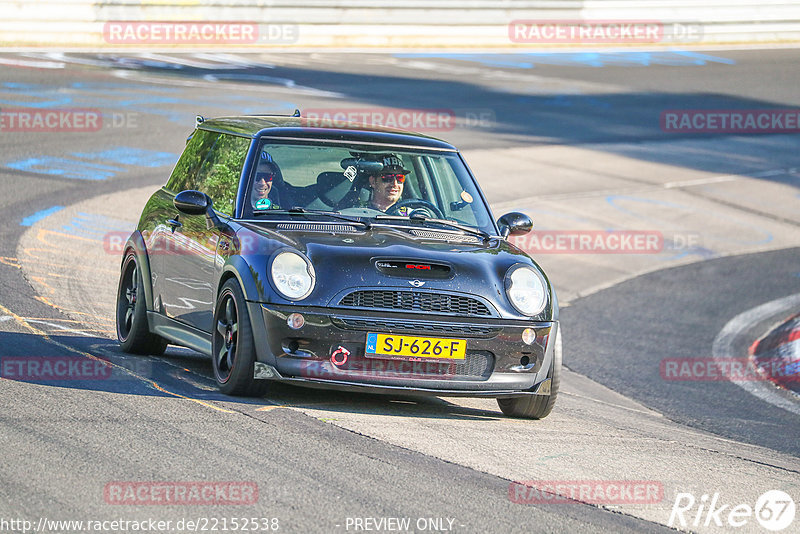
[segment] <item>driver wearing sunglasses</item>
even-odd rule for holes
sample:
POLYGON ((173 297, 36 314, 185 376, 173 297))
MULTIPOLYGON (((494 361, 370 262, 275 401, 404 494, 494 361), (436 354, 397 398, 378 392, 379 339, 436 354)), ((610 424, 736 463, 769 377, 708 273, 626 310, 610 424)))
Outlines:
POLYGON ((251 200, 252 205, 255 210, 280 209, 277 200, 277 191, 273 190, 273 183, 282 179, 280 169, 268 152, 262 152, 253 181, 251 200))
POLYGON ((409 171, 403 168, 402 163, 397 156, 391 155, 383 158, 383 163, 384 167, 381 173, 369 176, 369 181, 372 191, 372 195, 369 203, 369 207, 384 212, 400 200, 403 192, 404 182, 409 171))

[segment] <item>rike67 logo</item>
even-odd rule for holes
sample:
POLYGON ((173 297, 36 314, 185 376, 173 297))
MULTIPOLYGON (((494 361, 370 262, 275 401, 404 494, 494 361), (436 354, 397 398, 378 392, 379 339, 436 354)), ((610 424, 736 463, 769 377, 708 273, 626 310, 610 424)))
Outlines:
POLYGON ((705 494, 698 499, 691 493, 677 493, 667 525, 671 527, 685 528, 689 526, 694 527, 721 527, 726 529, 742 527, 749 524, 754 518, 760 526, 769 531, 783 531, 794 522, 796 508, 795 503, 791 496, 781 490, 769 490, 759 496, 753 508, 748 503, 734 504, 726 503, 720 499, 720 494, 715 492, 712 496, 705 494))

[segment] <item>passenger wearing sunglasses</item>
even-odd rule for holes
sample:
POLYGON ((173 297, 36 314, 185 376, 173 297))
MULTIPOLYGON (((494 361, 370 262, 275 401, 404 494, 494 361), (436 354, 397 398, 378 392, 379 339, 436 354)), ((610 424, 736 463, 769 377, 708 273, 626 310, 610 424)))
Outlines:
POLYGON ((396 156, 390 155, 383 158, 383 170, 378 174, 369 176, 369 181, 372 191, 369 207, 384 212, 400 200, 403 192, 404 182, 409 171, 403 168, 401 160, 396 156))
POLYGON ((256 171, 253 182, 251 201, 253 208, 258 211, 272 209, 280 209, 279 205, 278 192, 272 188, 274 183, 282 180, 281 170, 268 152, 262 152, 256 171))

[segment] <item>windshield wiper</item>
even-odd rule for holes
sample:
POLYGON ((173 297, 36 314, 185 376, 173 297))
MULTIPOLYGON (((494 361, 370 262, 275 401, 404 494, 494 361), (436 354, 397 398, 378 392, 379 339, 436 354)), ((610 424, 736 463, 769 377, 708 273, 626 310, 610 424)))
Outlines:
POLYGON ((443 219, 429 218, 423 214, 417 213, 410 217, 382 215, 377 215, 374 219, 383 220, 396 220, 409 221, 430 222, 439 224, 463 231, 480 237, 486 241, 492 237, 482 230, 460 224, 449 220, 443 219))
POLYGON ((331 211, 307 209, 300 207, 293 207, 286 210, 269 210, 254 212, 254 214, 263 214, 283 212, 291 214, 297 214, 306 215, 311 214, 328 216, 335 219, 345 221, 354 224, 363 225, 366 230, 371 229, 371 224, 361 219, 351 218, 331 211))

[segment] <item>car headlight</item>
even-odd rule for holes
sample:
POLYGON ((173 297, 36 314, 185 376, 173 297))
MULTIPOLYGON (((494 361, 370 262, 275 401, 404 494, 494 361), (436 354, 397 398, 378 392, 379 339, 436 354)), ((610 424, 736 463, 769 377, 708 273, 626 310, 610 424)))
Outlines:
POLYGON ((521 264, 517 264, 509 269, 505 278, 505 286, 508 297, 513 306, 521 313, 528 316, 534 316, 540 313, 545 307, 547 300, 547 289, 544 281, 539 273, 529 266, 521 264))
POLYGON ((315 282, 315 276, 313 265, 303 256, 297 252, 285 251, 279 253, 273 260, 270 273, 275 288, 285 297, 290 300, 300 300, 308 296, 313 289, 315 282))

